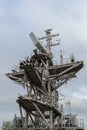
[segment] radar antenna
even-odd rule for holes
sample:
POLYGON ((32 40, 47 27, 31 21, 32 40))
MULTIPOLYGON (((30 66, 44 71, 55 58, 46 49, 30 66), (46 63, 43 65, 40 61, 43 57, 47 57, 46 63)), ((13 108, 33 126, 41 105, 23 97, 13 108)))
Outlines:
POLYGON ((52 41, 52 37, 54 37, 59 36, 59 32, 58 34, 51 34, 52 29, 47 29, 46 31, 45 29, 46 35, 46 36, 39 38, 38 39, 38 40, 42 40, 46 39, 47 43, 46 45, 47 49, 47 52, 50 54, 52 54, 51 50, 51 46, 59 45, 60 43, 59 44, 60 39, 58 42, 59 43, 53 44, 52 45, 51 39, 52 41))

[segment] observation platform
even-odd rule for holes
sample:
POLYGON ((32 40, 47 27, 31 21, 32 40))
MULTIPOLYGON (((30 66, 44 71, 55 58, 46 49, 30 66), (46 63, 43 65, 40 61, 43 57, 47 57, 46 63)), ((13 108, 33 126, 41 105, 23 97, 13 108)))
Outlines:
POLYGON ((59 109, 53 106, 48 105, 50 104, 44 103, 40 101, 35 100, 35 99, 24 96, 20 96, 19 98, 18 96, 17 102, 20 106, 24 108, 24 110, 26 110, 28 112, 38 111, 37 110, 35 106, 36 103, 36 105, 40 110, 40 111, 44 112, 47 111, 52 110, 56 116, 60 116, 61 114, 62 113, 58 110, 59 109))
MULTIPOLYGON (((23 85, 25 79, 25 75, 27 76, 27 80, 31 82, 35 85, 40 88, 43 88, 42 83, 42 74, 39 70, 38 67, 35 66, 31 64, 26 64, 24 68, 25 69, 23 69, 19 71, 13 71, 12 73, 8 73, 6 74, 9 78, 17 83, 19 83, 23 85)), ((84 65, 83 61, 78 61, 76 62, 65 64, 53 66, 49 66, 48 69, 49 74, 48 77, 49 79, 54 78, 58 79, 57 78, 61 79, 62 76, 71 74, 72 73, 76 74, 83 66, 84 65)), ((42 68, 43 70, 43 67, 42 68)))

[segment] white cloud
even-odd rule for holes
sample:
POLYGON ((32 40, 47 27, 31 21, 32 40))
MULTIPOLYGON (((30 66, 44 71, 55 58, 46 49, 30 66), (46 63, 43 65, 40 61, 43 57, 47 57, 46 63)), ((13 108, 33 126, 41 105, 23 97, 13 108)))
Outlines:
MULTIPOLYGON (((80 0, 65 0, 60 0, 47 0, 49 1, 45 0, 44 1, 38 0, 39 1, 34 0, 30 1, 31 0, 22 1, 24 0, 15 1, 15 4, 14 2, 9 0, 11 2, 6 2, 6 0, 3 0, 3 2, 0 1, 0 54, 0 81, 1 85, 0 90, 0 103, 2 103, 2 108, 7 108, 6 107, 7 103, 9 104, 8 108, 8 112, 11 108, 15 108, 9 116, 9 119, 16 111, 16 107, 14 101, 15 101, 17 97, 17 93, 23 93, 24 91, 17 86, 9 80, 4 76, 4 73, 8 72, 11 68, 11 66, 18 64, 19 61, 28 55, 31 55, 33 48, 33 44, 30 39, 28 34, 32 31, 34 31, 37 36, 37 37, 45 34, 41 31, 43 31, 48 28, 54 28, 53 32, 55 33, 60 32, 61 44, 58 48, 54 48, 55 52, 55 55, 58 55, 58 51, 61 49, 65 50, 64 54, 66 54, 75 53, 75 54, 77 58, 75 59, 80 59, 85 60, 85 68, 77 75, 77 79, 75 79, 68 83, 67 88, 62 88, 62 92, 66 94, 64 95, 66 96, 68 92, 70 97, 72 91, 72 97, 76 97, 76 99, 77 103, 74 104, 75 99, 71 99, 73 108, 76 112, 79 112, 84 111, 83 115, 85 115, 86 111, 86 103, 87 99, 86 92, 87 88, 86 87, 87 83, 86 79, 87 75, 86 71, 87 59, 86 53, 87 43, 87 11, 87 1, 85 0, 84 1, 80 0), (83 99, 78 99, 80 97, 83 99), (83 107, 80 105, 83 104, 83 107)), ((1 122, 6 118, 7 120, 8 114, 1 116, 4 114, 1 114, 0 122, 1 122)), ((3 112, 0 108, 0 113, 4 113, 3 112)), ((5 109, 4 110, 5 113, 5 109)))

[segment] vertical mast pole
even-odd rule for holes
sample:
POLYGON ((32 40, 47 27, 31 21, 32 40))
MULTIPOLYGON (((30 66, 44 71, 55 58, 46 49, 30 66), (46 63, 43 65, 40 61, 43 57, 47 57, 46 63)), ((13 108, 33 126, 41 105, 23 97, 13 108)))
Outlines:
POLYGON ((52 29, 47 29, 46 31, 45 29, 46 35, 47 46, 47 50, 50 56, 50 58, 52 58, 51 45, 51 41, 52 37, 51 39, 51 33, 52 29))

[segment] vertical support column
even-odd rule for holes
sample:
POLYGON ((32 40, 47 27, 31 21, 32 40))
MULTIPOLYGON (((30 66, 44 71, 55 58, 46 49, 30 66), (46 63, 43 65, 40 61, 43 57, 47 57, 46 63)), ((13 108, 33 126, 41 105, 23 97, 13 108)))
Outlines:
POLYGON ((28 125, 28 112, 26 110, 26 114, 25 123, 26 128, 28 125))
POLYGON ((50 114, 50 124, 52 130, 53 127, 53 111, 51 109, 50 114))
POLYGON ((19 103, 19 108, 22 121, 22 128, 24 126, 24 122, 23 117, 22 109, 19 103))
MULTIPOLYGON (((50 81, 48 81, 48 88, 49 96, 50 104, 50 108, 52 105, 52 96, 51 98, 52 95, 50 83, 50 81)), ((53 112, 54 111, 50 110, 50 127, 52 130, 53 126, 53 112)))
POLYGON ((27 80, 27 93, 28 97, 31 97, 32 90, 30 84, 29 80, 28 82, 27 80))

